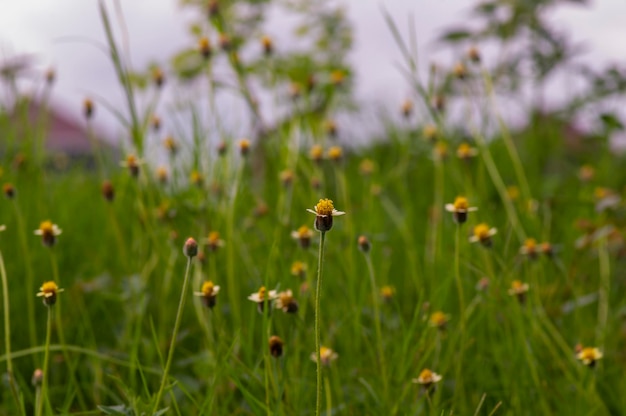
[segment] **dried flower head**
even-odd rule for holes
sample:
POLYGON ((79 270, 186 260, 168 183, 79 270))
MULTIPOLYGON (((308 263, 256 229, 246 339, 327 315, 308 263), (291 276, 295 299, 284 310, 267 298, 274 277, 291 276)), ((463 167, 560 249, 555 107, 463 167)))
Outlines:
POLYGON ((158 132, 160 130, 161 126, 161 120, 158 116, 153 114, 150 121, 151 125, 152 128, 154 132, 158 132))
POLYGON ((47 84, 50 85, 54 83, 56 79, 56 71, 53 69, 55 68, 50 68, 46 70, 45 75, 45 79, 47 84))
POLYGON ((15 190, 14 186, 10 183, 7 183, 3 184, 3 192, 6 198, 11 199, 13 199, 15 196, 15 190))
POLYGON ((270 337, 269 341, 269 345, 270 353, 273 357, 278 358, 282 356, 283 354, 283 348, 284 344, 281 338, 275 335, 270 337))
POLYGON ((113 201, 115 196, 115 192, 113 184, 109 180, 105 180, 102 184, 101 190, 102 194, 106 201, 111 202, 113 201))
POLYGON ((276 301, 274 305, 277 309, 281 309, 283 312, 290 313, 297 313, 299 306, 296 300, 294 299, 292 290, 288 289, 290 290, 283 291, 279 293, 276 301))
MULTIPOLYGON (((323 366, 329 366, 331 362, 337 359, 338 358, 338 354, 328 347, 322 346, 320 348, 320 360, 323 366)), ((315 362, 317 362, 317 355, 315 352, 311 354, 311 359, 315 362)))
POLYGON ((31 380, 31 384, 35 387, 40 387, 43 381, 43 372, 41 369, 37 368, 33 373, 31 380))
POLYGON ((57 298, 57 294, 63 292, 64 289, 59 288, 54 281, 46 281, 40 288, 40 292, 36 294, 39 297, 43 297, 43 303, 47 306, 51 306, 55 304, 57 298))
POLYGON ((413 383, 420 384, 426 389, 429 390, 436 383, 442 380, 442 376, 426 368, 421 371, 418 377, 412 380, 413 383))
POLYGON ((467 198, 462 196, 457 196, 452 204, 446 204, 445 207, 446 211, 451 212, 453 215, 454 221, 460 224, 464 224, 467 220, 467 216, 468 212, 472 212, 477 211, 478 208, 474 207, 470 207, 467 198))
POLYGON ((597 361, 603 357, 602 352, 598 348, 592 347, 585 347, 578 352, 576 356, 583 364, 590 367, 594 367, 597 361))
POLYGON ((487 223, 482 223, 475 226, 473 231, 473 235, 468 240, 473 243, 476 242, 482 243, 481 244, 486 247, 490 247, 492 243, 491 237, 493 237, 497 232, 497 228, 490 228, 487 223))
POLYGON ((581 167, 578 173, 578 175, 579 179, 583 182, 589 182, 594 179, 595 174, 595 170, 592 165, 587 164, 582 166, 581 167))
POLYGON ((205 281, 202 286, 200 292, 194 292, 194 295, 201 297, 204 305, 209 308, 215 307, 217 294, 218 294, 221 286, 216 285, 211 281, 205 281))
POLYGON ((371 248, 371 244, 369 240, 365 235, 360 235, 357 240, 357 244, 359 248, 362 252, 367 253, 369 252, 371 248))
POLYGON ((220 33, 219 36, 219 44, 221 49, 225 51, 229 51, 232 47, 232 43, 231 39, 228 35, 224 33, 220 33))
POLYGON ((325 132, 331 137, 336 137, 338 130, 337 123, 332 119, 328 119, 324 121, 323 126, 325 132))
POLYGON ((40 223, 40 225, 38 229, 34 231, 34 234, 42 237, 42 242, 45 246, 52 247, 56 242, 56 237, 62 233, 62 231, 57 225, 52 223, 52 222, 48 220, 40 223))
POLYGON ((548 257, 552 257, 555 253, 555 249, 550 242, 542 242, 540 245, 540 251, 545 255, 548 257))
POLYGON ((309 248, 313 234, 313 232, 307 225, 303 225, 291 233, 291 237, 299 242, 300 246, 304 249, 309 248))
POLYGON ((315 225, 315 229, 321 232, 329 231, 332 227, 333 223, 333 216, 340 216, 346 213, 335 209, 333 205, 333 201, 329 199, 320 199, 318 203, 314 206, 314 210, 307 209, 307 211, 316 215, 315 225))

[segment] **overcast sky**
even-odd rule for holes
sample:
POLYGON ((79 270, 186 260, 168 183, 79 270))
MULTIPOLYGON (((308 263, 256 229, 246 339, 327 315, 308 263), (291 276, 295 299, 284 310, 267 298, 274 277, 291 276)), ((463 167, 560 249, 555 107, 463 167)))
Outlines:
MULTIPOLYGON (((36 53, 41 69, 52 65, 58 73, 54 96, 56 102, 78 117, 84 97, 92 95, 102 96, 114 104, 122 102, 121 90, 115 78, 113 68, 107 57, 89 42, 105 43, 96 0, 0 0, 2 11, 0 15, 0 58, 9 55, 25 53, 36 53)), ((349 18, 353 22, 355 31, 355 48, 350 57, 357 70, 357 93, 362 100, 397 106, 409 92, 402 78, 394 67, 400 56, 380 11, 382 4, 406 32, 408 17, 413 16, 417 33, 418 47, 424 67, 432 60, 442 60, 448 64, 453 57, 439 54, 433 40, 446 26, 463 20, 469 7, 476 2, 467 0, 345 0, 349 18)), ((120 0, 128 28, 133 63, 136 68, 145 68, 149 61, 165 62, 176 52, 193 41, 187 30, 188 15, 178 8, 176 0, 120 0)), ((575 41, 583 42, 588 50, 587 57, 598 62, 624 62, 623 40, 625 33, 626 0, 595 0, 586 7, 574 6, 563 7, 551 18, 556 26, 567 31, 575 41)), ((273 34, 280 38, 281 27, 273 25, 273 34)))

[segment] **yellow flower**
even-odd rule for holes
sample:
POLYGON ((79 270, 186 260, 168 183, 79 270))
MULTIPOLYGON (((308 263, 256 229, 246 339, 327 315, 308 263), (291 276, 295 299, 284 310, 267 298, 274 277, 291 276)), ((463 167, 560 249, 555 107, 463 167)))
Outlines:
POLYGON ((291 266, 291 274, 298 277, 303 278, 306 276, 306 271, 307 267, 306 264, 300 261, 294 261, 292 265, 291 266))
POLYGON ((494 228, 490 228, 486 223, 482 223, 475 226, 473 231, 473 235, 469 239, 470 242, 479 242, 487 247, 491 245, 491 237, 497 233, 497 230, 494 228))
POLYGON ((92 117, 94 112, 94 104, 92 100, 88 98, 83 101, 83 111, 86 118, 88 119, 92 117))
POLYGON ((408 99, 406 99, 402 104, 401 109, 402 115, 406 118, 410 117, 413 111, 414 106, 412 101, 408 99))
POLYGON ((520 254, 528 256, 531 259, 535 259, 537 256, 537 243, 535 239, 533 238, 530 238, 526 239, 523 245, 520 249, 520 254))
POLYGON ((163 144, 166 149, 172 156, 176 155, 179 149, 178 143, 176 141, 172 136, 168 136, 164 139, 163 144))
POLYGON ((244 138, 245 139, 241 139, 238 143, 240 154, 243 156, 247 155, 249 151, 250 147, 250 142, 249 140, 244 138))
POLYGON ((602 358, 603 356, 602 352, 598 348, 592 347, 586 347, 581 350, 577 355, 577 359, 578 359, 585 365, 592 367, 595 365, 596 361, 602 358))
POLYGON ((190 175, 190 182, 194 185, 200 187, 203 183, 203 178, 200 172, 196 170, 193 170, 190 175))
POLYGON ((212 50, 212 48, 209 39, 206 37, 201 37, 198 42, 198 49, 203 58, 207 59, 211 56, 212 50))
POLYGON ((419 384, 423 385, 426 389, 430 388, 433 384, 442 380, 442 376, 434 372, 427 368, 424 368, 420 373, 418 377, 412 380, 413 383, 419 384))
MULTIPOLYGON (((322 346, 320 348, 320 360, 322 364, 326 366, 330 365, 330 363, 338 358, 338 354, 328 347, 322 346)), ((311 359, 315 362, 317 362, 317 355, 315 352, 311 354, 311 359)))
POLYGON ((221 286, 216 285, 211 281, 205 281, 202 286, 200 292, 194 292, 194 295, 202 297, 202 301, 205 306, 209 308, 215 307, 217 294, 218 294, 221 286))
POLYGON ((380 293, 382 298, 385 302, 390 302, 395 294, 396 292, 395 288, 394 287, 389 285, 385 285, 380 289, 380 293))
POLYGON ((594 178, 595 174, 595 170, 592 166, 587 164, 582 166, 581 167, 578 174, 579 179, 583 182, 588 182, 592 180, 594 178))
POLYGON ((467 75, 467 71, 464 64, 462 63, 457 63, 453 68, 453 75, 459 79, 465 79, 467 75))
POLYGON ((120 166, 123 167, 128 168, 130 173, 132 177, 137 177, 139 173, 139 165, 143 162, 134 155, 132 154, 128 154, 125 160, 120 162, 120 166))
POLYGON ((297 301, 294 299, 292 290, 286 290, 278 293, 277 299, 274 305, 277 309, 280 309, 287 313, 296 313, 299 307, 297 301))
POLYGON ((261 44, 266 55, 270 55, 273 51, 274 48, 272 39, 269 36, 265 35, 261 37, 261 44))
POLYGON ((437 139, 438 135, 438 130, 436 126, 432 125, 429 124, 424 127, 422 132, 423 136, 427 141, 432 143, 433 142, 437 139))
POLYGON ((506 191, 507 193, 507 197, 512 201, 514 201, 518 199, 520 195, 520 191, 518 187, 513 185, 507 187, 506 191))
POLYGON ((481 61, 481 57, 480 52, 475 46, 471 46, 473 47, 470 47, 467 53, 467 56, 470 60, 471 61, 475 63, 479 63, 481 61))
POLYGON ((315 162, 319 163, 323 158, 323 150, 322 146, 318 145, 313 145, 310 150, 309 154, 311 159, 315 162))
POLYGON ((261 313, 263 313, 265 301, 270 302, 270 303, 278 297, 277 290, 272 290, 268 291, 263 285, 259 290, 259 291, 252 294, 248 296, 249 300, 257 303, 258 311, 261 313))
POLYGON ((441 141, 438 141, 435 146, 433 150, 433 158, 440 161, 446 159, 448 156, 448 146, 445 142, 441 141))
POLYGON ((320 199, 318 203, 314 208, 314 210, 308 209, 306 210, 316 215, 315 227, 318 231, 323 232, 329 231, 332 227, 333 221, 332 217, 336 216, 340 216, 345 214, 345 212, 336 210, 333 205, 333 201, 328 199, 320 199))
POLYGON ((369 159, 363 159, 360 164, 359 167, 359 173, 364 176, 368 176, 372 174, 375 169, 375 166, 373 161, 369 159))
POLYGON ((443 330, 450 319, 449 315, 444 313, 441 311, 437 311, 433 313, 432 313, 429 319, 430 326, 443 330))
POLYGON ((514 280, 511 285, 510 289, 508 291, 509 295, 517 297, 520 303, 524 303, 526 295, 529 289, 529 285, 518 280, 514 280))
POLYGON ((460 224, 466 222, 467 218, 467 213, 476 211, 478 208, 474 207, 470 207, 467 198, 458 195, 455 199, 454 203, 445 205, 446 211, 453 213, 453 217, 455 221, 460 224))
POLYGON ((211 231, 205 241, 211 251, 217 251, 217 249, 223 246, 224 246, 225 242, 224 241, 220 239, 220 233, 217 231, 211 231))
POLYGON ((300 246, 304 249, 309 248, 313 234, 312 230, 306 225, 303 225, 297 229, 299 230, 292 231, 291 236, 294 239, 299 240, 300 246))
POLYGON ((161 166, 156 169, 156 176, 158 181, 163 184, 167 183, 169 175, 168 172, 167 168, 161 166))
POLYGON ((54 281, 46 281, 40 288, 40 292, 36 294, 39 297, 43 297, 43 303, 47 306, 51 306, 55 304, 56 300, 57 294, 64 291, 64 289, 60 289, 54 281))
POLYGON ((280 183, 281 181, 282 185, 286 187, 292 184, 294 178, 294 174, 292 170, 288 169, 281 171, 279 175, 280 183))
POLYGON ((330 73, 330 80, 333 85, 340 85, 344 82, 346 74, 341 70, 335 70, 330 73))
POLYGON ((48 220, 41 222, 39 229, 35 230, 34 234, 42 237, 42 241, 44 245, 49 247, 53 246, 56 242, 56 237, 62 233, 62 231, 57 225, 52 223, 52 222, 48 220))
POLYGON ((472 148, 469 144, 465 143, 461 143, 458 147, 456 153, 458 158, 462 160, 468 160, 478 155, 478 151, 476 148, 472 148))
POLYGON ((333 146, 328 149, 327 155, 328 159, 329 159, 336 162, 341 160, 343 156, 343 152, 341 147, 337 146, 333 146))

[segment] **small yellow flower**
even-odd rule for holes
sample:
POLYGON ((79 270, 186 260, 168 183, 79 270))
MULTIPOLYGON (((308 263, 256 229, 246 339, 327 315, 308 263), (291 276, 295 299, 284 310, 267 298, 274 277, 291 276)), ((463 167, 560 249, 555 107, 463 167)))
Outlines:
POLYGON ((467 198, 458 195, 455 199, 454 203, 445 205, 446 211, 453 213, 453 217, 455 221, 460 224, 465 223, 467 219, 467 213, 477 211, 478 208, 474 207, 470 207, 467 198))
POLYGON ((169 176, 167 168, 163 166, 161 166, 156 169, 156 177, 159 182, 163 184, 167 183, 169 178, 169 176))
POLYGON ((517 297, 520 303, 524 303, 526 295, 529 289, 529 285, 518 280, 514 280, 511 285, 510 289, 508 291, 509 295, 517 297))
POLYGON ((163 72, 159 67, 155 67, 152 71, 152 78, 154 83, 157 87, 158 88, 162 87, 165 81, 165 77, 163 72))
POLYGON ((520 194, 520 191, 518 187, 514 185, 512 185, 507 187, 506 192, 507 192, 507 196, 511 201, 515 201, 519 198, 520 194))
POLYGON ((201 187, 204 181, 204 180, 200 172, 196 170, 193 170, 190 175, 190 182, 194 185, 200 187, 201 187))
POLYGON ((120 166, 123 167, 128 168, 131 175, 131 176, 136 177, 139 175, 139 165, 143 162, 134 155, 133 154, 129 154, 126 158, 125 160, 120 162, 120 166))
POLYGON ((412 114, 414 105, 412 101, 408 99, 407 99, 402 103, 401 110, 402 113, 405 118, 409 118, 412 114))
POLYGON ((418 377, 412 380, 413 383, 420 384, 424 386, 424 388, 428 389, 436 383, 442 380, 442 376, 434 372, 427 368, 421 371, 418 377))
POLYGON ((336 162, 340 161, 343 157, 343 151, 341 147, 337 146, 333 146, 328 149, 327 155, 328 159, 333 161, 336 162))
POLYGON ((269 36, 265 35, 261 37, 261 44, 266 55, 271 55, 274 49, 273 41, 272 40, 269 36))
POLYGON ((306 263, 299 261, 294 261, 291 266, 291 274, 297 277, 303 278, 306 277, 306 271, 307 267, 306 263))
POLYGON ((429 319, 429 323, 431 327, 437 328, 443 330, 450 319, 449 315, 444 313, 441 311, 437 311, 433 313, 432 313, 429 319))
POLYGON ((294 176, 293 171, 289 170, 291 169, 288 169, 281 171, 279 175, 280 182, 281 182, 283 186, 287 187, 293 183, 294 176))
POLYGON ((437 127, 434 125, 429 124, 424 127, 422 132, 423 136, 428 142, 433 143, 437 138, 439 133, 437 127))
POLYGON ((198 41, 198 49, 203 58, 206 59, 210 58, 212 51, 211 43, 207 37, 201 37, 198 41))
POLYGON ((578 173, 578 175, 579 179, 583 182, 589 182, 594 179, 595 173, 595 169, 590 165, 587 164, 582 166, 581 167, 578 173))
POLYGON ((40 288, 40 292, 36 294, 39 297, 43 297, 43 303, 47 306, 53 306, 56 302, 57 294, 64 291, 64 289, 59 288, 54 281, 46 281, 40 288))
POLYGON ((592 347, 585 347, 577 354, 577 358, 585 365, 591 367, 595 366, 596 361, 602 358, 603 356, 602 352, 598 348, 592 347))
POLYGON ((472 148, 469 144, 465 143, 461 143, 458 147, 456 153, 458 158, 462 160, 468 160, 478 155, 478 151, 476 148, 472 148))
POLYGON ((434 160, 438 160, 440 161, 445 160, 448 156, 448 146, 446 142, 442 141, 438 141, 435 146, 433 150, 433 156, 434 160))
POLYGON ((297 229, 299 230, 292 231, 291 236, 294 239, 299 241, 301 247, 304 249, 309 248, 313 234, 313 232, 307 225, 303 225, 297 229))
POLYGON ((205 281, 202 286, 200 292, 194 292, 194 295, 197 296, 202 297, 202 301, 205 306, 209 308, 215 307, 217 294, 218 294, 221 286, 216 285, 211 281, 205 281))
POLYGON ((306 210, 316 215, 315 227, 318 231, 323 232, 329 231, 332 227, 333 223, 333 216, 340 216, 345 214, 345 212, 336 210, 333 205, 333 201, 329 199, 320 199, 318 203, 314 208, 314 210, 308 209, 306 210))
POLYGON ((92 100, 88 98, 83 101, 83 111, 86 118, 88 119, 92 117, 94 112, 94 104, 92 100))
POLYGON ((161 118, 156 115, 152 115, 151 119, 151 123, 152 129, 156 132, 158 132, 160 130, 161 126, 161 118))
POLYGON ((56 237, 62 233, 62 231, 57 225, 52 223, 52 222, 48 220, 40 223, 39 229, 34 231, 34 234, 42 237, 42 241, 44 245, 49 247, 53 246, 56 242, 56 237))
POLYGON ((480 51, 479 51, 477 47, 473 46, 471 47, 470 47, 467 53, 467 58, 468 56, 469 60, 475 63, 480 63, 481 59, 480 51))
POLYGON ((314 162, 319 163, 323 158, 323 150, 322 146, 318 145, 313 145, 311 148, 309 153, 310 157, 314 162))
POLYGON ((179 149, 179 146, 176 140, 171 136, 167 136, 163 141, 163 144, 165 148, 172 156, 176 155, 179 149))
POLYGON ((384 285, 380 290, 380 294, 384 302, 390 302, 393 298, 396 292, 395 288, 394 287, 389 285, 384 285))
POLYGON ((537 249, 538 249, 536 240, 533 238, 530 238, 526 239, 523 245, 520 249, 520 254, 528 256, 531 260, 536 258, 538 253, 537 249))
POLYGON ((453 73, 455 77, 462 80, 466 78, 467 74, 467 70, 464 64, 462 63, 457 63, 453 68, 453 73))
POLYGON ((475 226, 473 231, 473 235, 468 240, 473 243, 475 242, 479 242, 487 247, 491 246, 491 237, 497 233, 497 228, 490 228, 486 223, 482 223, 475 226))
POLYGON ((281 309, 283 312, 290 313, 297 313, 299 306, 296 300, 294 299, 292 290, 291 289, 278 293, 277 299, 274 305, 277 309, 281 309))
POLYGON ((241 139, 238 143, 239 150, 241 155, 244 156, 248 154, 249 152, 250 146, 250 142, 249 140, 244 138, 245 139, 241 139))
POLYGON ((375 169, 375 165, 373 161, 370 159, 363 159, 359 165, 359 173, 364 176, 369 176, 373 173, 375 169))
POLYGON ((346 76, 343 70, 335 70, 330 73, 330 80, 333 85, 337 86, 342 85, 344 81, 346 76))
POLYGON ((205 241, 211 251, 216 252, 220 247, 224 246, 225 242, 220 238, 220 233, 217 231, 211 231, 205 241))
POLYGON ((263 313, 264 309, 265 302, 271 303, 278 297, 277 290, 272 290, 268 291, 263 285, 259 290, 259 291, 252 294, 248 296, 249 300, 257 303, 257 306, 259 313, 263 313))
MULTIPOLYGON (((338 354, 328 347, 322 346, 320 348, 320 360, 322 364, 326 366, 330 365, 330 363, 338 358, 338 354)), ((317 355, 315 352, 311 354, 311 359, 315 362, 317 362, 317 355)))

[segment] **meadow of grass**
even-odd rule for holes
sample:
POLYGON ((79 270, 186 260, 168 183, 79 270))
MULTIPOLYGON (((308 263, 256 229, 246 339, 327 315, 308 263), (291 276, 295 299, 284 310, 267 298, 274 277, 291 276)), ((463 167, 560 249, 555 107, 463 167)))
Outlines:
POLYGON ((129 102, 125 164, 106 160, 87 170, 78 166, 62 171, 52 168, 39 146, 44 125, 9 117, 1 118, 4 138, 0 223, 7 227, 0 235, 3 313, 0 364, 3 368, 0 414, 224 415, 229 414, 473 415, 510 414, 618 415, 626 413, 624 262, 625 177, 624 158, 610 151, 607 134, 600 134, 574 146, 565 139, 563 125, 555 119, 537 117, 529 128, 514 134, 503 124, 487 139, 482 119, 499 120, 499 110, 490 93, 490 78, 477 62, 466 61, 467 76, 453 80, 465 94, 460 100, 468 108, 467 135, 461 135, 448 123, 445 111, 429 106, 434 97, 416 82, 415 107, 406 106, 403 119, 387 125, 385 135, 358 149, 336 141, 309 107, 315 90, 294 98, 290 119, 278 128, 248 144, 222 130, 224 149, 205 139, 180 140, 161 149, 171 162, 165 175, 143 157, 150 130, 148 115, 143 119, 118 55, 111 53, 129 102), (248 300, 263 287, 281 292, 291 289, 298 306, 288 311, 248 300), (332 229, 322 233, 314 230, 313 206, 326 197, 345 215, 334 218, 332 229), (63 288, 53 305, 44 305, 36 295, 47 280, 63 288), (316 375, 316 311, 321 345, 334 351, 322 360, 320 381, 316 375), (63 231, 46 244, 35 233, 48 219, 63 231), (221 288, 213 299, 197 295, 206 280, 221 288), (464 214, 445 211, 446 203, 463 209, 461 197, 478 210, 464 214), (312 231, 310 245, 293 235, 304 225, 312 231), (584 362, 578 355, 596 347, 603 357, 584 362), (198 255, 189 252, 190 236, 199 244, 198 255), (496 234, 476 233, 483 223, 496 234), (473 149, 467 153, 456 151, 463 142, 473 149))

